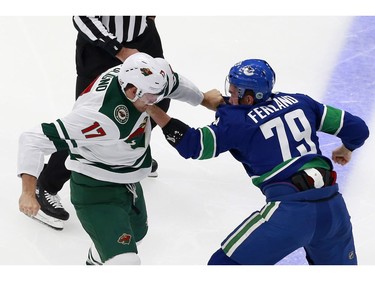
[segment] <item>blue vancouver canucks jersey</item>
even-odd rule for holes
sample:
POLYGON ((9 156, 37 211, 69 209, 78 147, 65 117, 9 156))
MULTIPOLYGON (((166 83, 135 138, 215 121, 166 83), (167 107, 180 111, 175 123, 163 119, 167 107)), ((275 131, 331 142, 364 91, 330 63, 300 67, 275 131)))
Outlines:
POLYGON ((183 157, 203 160, 215 157, 224 152, 229 151, 243 166, 255 185, 260 187, 268 183, 282 181, 290 177, 299 170, 312 167, 333 168, 330 160, 322 155, 319 146, 319 140, 316 132, 321 131, 339 137, 346 148, 353 150, 362 146, 369 134, 368 129, 364 121, 360 118, 342 110, 322 104, 303 94, 288 94, 280 92, 272 95, 271 100, 255 105, 221 105, 216 112, 216 120, 210 125, 198 129, 190 128, 178 144, 176 148, 183 157))

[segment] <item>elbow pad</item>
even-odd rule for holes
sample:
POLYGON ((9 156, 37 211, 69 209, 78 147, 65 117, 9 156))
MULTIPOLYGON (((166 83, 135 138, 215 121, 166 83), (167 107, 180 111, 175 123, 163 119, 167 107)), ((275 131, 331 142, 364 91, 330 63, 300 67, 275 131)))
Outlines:
POLYGON ((162 130, 165 137, 168 142, 175 148, 178 144, 190 127, 188 125, 177 119, 172 118, 162 130))

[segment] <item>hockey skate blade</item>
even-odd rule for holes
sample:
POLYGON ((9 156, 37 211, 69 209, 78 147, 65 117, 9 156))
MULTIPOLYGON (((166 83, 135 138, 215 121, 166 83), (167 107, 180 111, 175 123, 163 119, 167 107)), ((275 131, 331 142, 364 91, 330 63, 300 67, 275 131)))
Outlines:
POLYGON ((56 230, 60 230, 59 231, 63 230, 64 226, 64 222, 61 220, 50 216, 44 213, 43 211, 39 210, 36 216, 32 216, 33 219, 56 230))
POLYGON ((149 177, 154 178, 158 177, 158 174, 156 170, 155 172, 151 172, 148 176, 149 177))

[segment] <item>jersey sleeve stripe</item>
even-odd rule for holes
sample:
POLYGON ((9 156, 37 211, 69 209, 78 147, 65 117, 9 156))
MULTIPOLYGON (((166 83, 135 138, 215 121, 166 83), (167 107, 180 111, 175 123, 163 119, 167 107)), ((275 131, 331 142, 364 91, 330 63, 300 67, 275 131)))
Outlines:
POLYGON ((70 140, 69 134, 68 133, 64 125, 60 119, 58 119, 57 122, 59 125, 63 134, 64 138, 67 140, 69 140, 74 148, 77 147, 77 144, 75 140, 70 140))
POLYGON ((344 123, 345 111, 342 111, 340 126, 337 131, 336 131, 334 135, 337 136, 337 135, 341 130, 343 126, 344 123))
POLYGON ((318 130, 321 131, 323 126, 324 121, 327 113, 327 106, 324 105, 324 108, 322 116, 320 125, 318 130))
POLYGON ((86 24, 82 21, 81 17, 78 16, 74 16, 73 18, 76 25, 90 40, 94 41, 98 39, 86 24))
POLYGON ((42 123, 41 126, 44 134, 49 140, 53 142, 57 150, 62 150, 69 149, 69 147, 65 140, 61 139, 58 132, 56 127, 54 123, 48 123, 50 124, 45 123, 42 123))
POLYGON ((343 125, 343 117, 344 113, 342 110, 334 108, 330 106, 326 106, 327 110, 327 111, 324 117, 323 115, 322 121, 322 125, 320 131, 333 135, 337 135, 338 133, 341 129, 343 125))
POLYGON ((209 159, 215 157, 216 153, 216 138, 215 134, 212 130, 212 129, 207 126, 200 129, 201 138, 200 142, 201 148, 200 154, 198 158, 200 160, 209 159))

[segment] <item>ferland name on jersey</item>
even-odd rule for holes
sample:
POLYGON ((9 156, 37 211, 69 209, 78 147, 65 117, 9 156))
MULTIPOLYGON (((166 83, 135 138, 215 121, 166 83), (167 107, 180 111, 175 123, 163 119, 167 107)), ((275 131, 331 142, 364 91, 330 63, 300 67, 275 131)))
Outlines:
POLYGON ((277 97, 273 98, 273 104, 271 104, 264 106, 260 106, 256 107, 249 112, 248 115, 255 123, 257 123, 261 120, 274 113, 290 106, 290 105, 298 103, 298 100, 291 96, 279 96, 281 97, 277 97))

